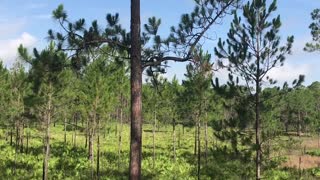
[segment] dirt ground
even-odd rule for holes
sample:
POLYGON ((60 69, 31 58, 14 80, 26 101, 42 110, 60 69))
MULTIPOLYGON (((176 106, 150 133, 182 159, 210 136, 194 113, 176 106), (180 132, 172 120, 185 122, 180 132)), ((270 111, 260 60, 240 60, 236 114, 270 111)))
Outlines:
POLYGON ((307 169, 316 167, 320 167, 320 157, 318 156, 313 156, 303 153, 305 152, 313 150, 320 149, 319 146, 319 144, 318 137, 303 137, 302 140, 301 146, 287 155, 288 160, 287 161, 287 162, 283 164, 283 166, 288 167, 298 168, 300 167, 302 169, 307 169))
POLYGON ((288 155, 288 161, 282 165, 286 167, 291 167, 299 169, 299 163, 300 165, 300 169, 307 169, 316 167, 320 167, 320 157, 307 155, 300 155, 302 156, 294 155, 288 155), (300 160, 300 164, 299 162, 300 160))

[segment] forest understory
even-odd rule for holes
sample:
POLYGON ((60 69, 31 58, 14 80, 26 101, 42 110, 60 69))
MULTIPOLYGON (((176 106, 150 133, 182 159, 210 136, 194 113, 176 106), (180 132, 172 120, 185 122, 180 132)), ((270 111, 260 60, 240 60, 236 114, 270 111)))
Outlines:
MULTIPOLYGON (((197 156, 194 152, 194 128, 178 126, 176 128, 176 160, 174 160, 173 144, 174 146, 172 127, 163 125, 156 128, 155 135, 155 152, 153 158, 153 129, 152 125, 144 125, 143 130, 143 154, 142 167, 144 170, 142 174, 142 179, 197 179, 197 156)), ((74 129, 69 125, 66 129, 66 142, 64 142, 64 125, 58 124, 51 128, 51 153, 49 167, 50 179, 90 179, 92 169, 94 172, 94 178, 97 178, 97 145, 95 142, 94 161, 94 167, 91 166, 87 159, 88 149, 84 131, 74 129)), ((41 179, 42 175, 43 151, 42 135, 37 129, 31 128, 24 128, 23 141, 18 142, 14 132, 11 137, 10 132, 2 130, 0 132, 0 176, 4 179, 41 179)), ((280 137, 286 146, 281 147, 281 152, 276 154, 270 155, 274 158, 280 156, 284 158, 276 161, 277 166, 265 172, 265 179, 291 179, 300 176, 301 179, 316 179, 320 178, 320 157, 319 136, 309 134, 299 137, 293 132, 289 135, 284 135, 280 137)), ((129 129, 129 125, 124 125, 122 132, 120 132, 120 124, 111 123, 105 127, 101 128, 100 139, 99 179, 128 179, 129 129), (122 137, 121 145, 119 139, 120 133, 122 137)), ((243 165, 237 158, 229 158, 231 149, 228 144, 223 142, 212 136, 213 131, 210 127, 209 132, 208 143, 212 145, 208 150, 207 157, 205 154, 205 145, 204 130, 201 131, 201 179, 246 179, 251 177, 254 172, 250 172, 250 168, 254 167, 254 162, 243 165)))

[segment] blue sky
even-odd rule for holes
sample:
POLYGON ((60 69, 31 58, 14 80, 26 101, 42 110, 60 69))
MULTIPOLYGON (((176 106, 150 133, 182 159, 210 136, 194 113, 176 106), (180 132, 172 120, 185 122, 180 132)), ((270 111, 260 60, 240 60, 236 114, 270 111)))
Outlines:
MULTIPOLYGON (((58 25, 51 17, 51 12, 60 4, 64 4, 65 8, 68 12, 70 19, 75 20, 79 18, 85 18, 88 22, 97 19, 100 24, 104 24, 104 20, 106 13, 110 13, 120 12, 121 23, 128 28, 130 20, 130 0, 94 0, 90 1, 80 0, 75 1, 41 0, 1 0, 0 7, 0 57, 9 68, 16 58, 16 48, 21 43, 30 48, 34 47, 43 48, 47 42, 46 38, 48 29, 59 30, 58 25)), ((316 72, 320 68, 319 53, 308 53, 303 51, 304 44, 312 39, 308 27, 311 21, 310 12, 316 8, 320 8, 320 0, 278 0, 278 9, 277 14, 281 15, 283 25, 281 31, 282 38, 285 40, 287 35, 295 35, 295 41, 292 55, 288 56, 284 67, 278 68, 271 72, 271 76, 282 82, 286 80, 291 81, 300 74, 306 74, 306 86, 312 82, 320 79, 320 73, 316 72)), ((155 16, 162 19, 161 34, 167 34, 169 31, 169 27, 178 23, 182 13, 190 12, 193 8, 194 4, 192 0, 141 0, 141 9, 142 23, 146 21, 148 17, 155 16)), ((170 63, 171 68, 168 69, 167 77, 170 78, 176 74, 179 79, 182 79, 185 72, 185 63, 170 63)), ((211 37, 221 37, 224 39, 229 28, 231 18, 227 18, 222 24, 214 27, 214 33, 210 34, 211 37)), ((206 43, 206 49, 212 54, 216 41, 206 43)), ((221 79, 225 79, 227 72, 223 70, 215 74, 221 79)))

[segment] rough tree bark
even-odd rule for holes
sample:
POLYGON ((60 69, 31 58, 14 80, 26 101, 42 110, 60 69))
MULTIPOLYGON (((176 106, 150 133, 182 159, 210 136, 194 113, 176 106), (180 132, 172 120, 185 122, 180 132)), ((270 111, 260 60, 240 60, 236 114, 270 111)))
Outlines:
POLYGON ((130 53, 131 61, 131 80, 130 78, 131 84, 131 123, 130 146, 130 165, 129 170, 130 172, 129 179, 133 180, 137 180, 141 179, 141 162, 142 156, 141 158, 142 142, 142 95, 142 76, 141 53, 141 45, 140 32, 141 32, 140 28, 141 24, 140 19, 140 0, 131 0, 131 49, 130 53))

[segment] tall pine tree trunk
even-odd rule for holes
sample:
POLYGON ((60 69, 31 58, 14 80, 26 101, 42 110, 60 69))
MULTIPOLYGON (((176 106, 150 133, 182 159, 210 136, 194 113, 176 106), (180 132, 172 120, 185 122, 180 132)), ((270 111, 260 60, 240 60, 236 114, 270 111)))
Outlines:
POLYGON ((141 53, 141 46, 140 31, 141 27, 140 16, 140 0, 131 0, 131 49, 130 53, 131 61, 131 123, 130 146, 130 160, 129 175, 129 179, 133 180, 137 180, 141 179, 141 168, 142 134, 142 76, 141 53))

